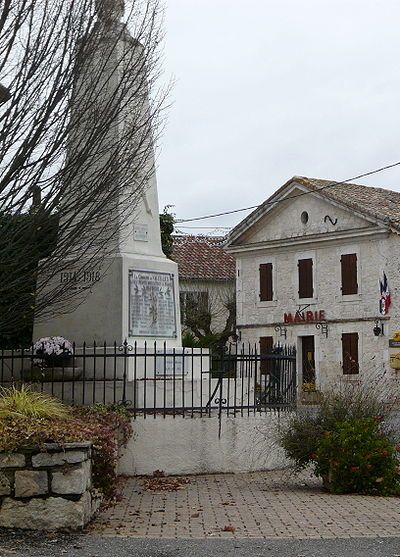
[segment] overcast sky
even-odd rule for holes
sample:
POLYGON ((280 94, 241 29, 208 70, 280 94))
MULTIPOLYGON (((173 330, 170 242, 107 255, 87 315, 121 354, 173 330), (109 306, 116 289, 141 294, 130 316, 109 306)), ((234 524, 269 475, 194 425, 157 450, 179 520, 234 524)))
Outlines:
MULTIPOLYGON (((160 205, 173 204, 178 218, 187 218, 259 204, 293 175, 299 175, 340 180, 400 160, 400 2, 396 0, 167 0, 165 62, 166 74, 176 78, 168 124, 162 139, 158 173, 160 205)), ((360 182, 400 190, 400 166, 360 182)), ((248 213, 191 223, 190 226, 233 226, 248 213)))

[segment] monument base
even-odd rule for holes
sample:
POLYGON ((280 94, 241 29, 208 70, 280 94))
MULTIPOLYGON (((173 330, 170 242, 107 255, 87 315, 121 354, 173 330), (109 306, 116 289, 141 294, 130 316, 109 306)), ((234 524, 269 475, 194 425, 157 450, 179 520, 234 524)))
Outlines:
POLYGON ((181 346, 181 334, 178 280, 178 271, 176 263, 164 257, 134 254, 118 254, 103 261, 101 269, 93 268, 78 273, 72 268, 62 272, 57 279, 60 283, 71 282, 68 286, 74 305, 66 303, 56 309, 42 321, 35 319, 33 337, 34 341, 44 336, 62 336, 80 347, 84 342, 89 346, 95 343, 110 346, 115 342, 121 346, 126 339, 131 344, 137 343, 140 347, 156 342, 162 346, 164 342, 171 348, 181 346), (76 308, 75 300, 79 300, 79 304, 76 308))

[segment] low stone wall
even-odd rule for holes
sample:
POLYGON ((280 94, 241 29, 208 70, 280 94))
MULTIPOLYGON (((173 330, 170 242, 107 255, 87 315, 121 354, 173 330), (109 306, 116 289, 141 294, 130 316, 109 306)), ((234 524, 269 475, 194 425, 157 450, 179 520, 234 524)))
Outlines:
POLYGON ((0 453, 0 527, 43 530, 76 529, 83 528, 90 520, 100 505, 100 498, 92 493, 91 476, 91 443, 68 443, 61 449, 59 445, 49 444, 44 447, 45 452, 35 449, 20 450, 16 453, 0 453))

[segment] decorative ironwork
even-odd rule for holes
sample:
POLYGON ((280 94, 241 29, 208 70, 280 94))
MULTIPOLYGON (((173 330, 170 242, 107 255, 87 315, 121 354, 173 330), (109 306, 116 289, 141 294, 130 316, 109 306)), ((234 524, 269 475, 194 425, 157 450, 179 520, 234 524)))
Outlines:
POLYGON ((320 323, 316 323, 316 325, 315 326, 317 330, 320 330, 321 334, 328 338, 328 323, 324 322, 320 323))
POLYGON ((133 346, 127 343, 127 341, 125 341, 124 344, 118 347, 118 350, 121 352, 129 351, 130 352, 134 350, 133 346))
POLYGON ((287 328, 281 325, 279 325, 275 327, 275 331, 278 332, 279 332, 279 336, 284 337, 286 340, 287 336, 287 328))
POLYGON ((326 223, 328 219, 334 227, 335 225, 336 227, 336 225, 338 221, 338 220, 336 217, 334 220, 328 215, 327 214, 324 218, 324 223, 326 223))
POLYGON ((281 411, 292 409, 296 404, 297 390, 296 386, 297 382, 296 365, 296 350, 294 346, 276 344, 269 353, 260 355, 260 359, 267 364, 262 367, 263 371, 260 378, 257 401, 257 406, 260 411, 276 410, 281 411))
POLYGON ((267 354, 260 354, 258 344, 231 344, 226 351, 220 348, 210 352, 204 349, 184 348, 170 348, 164 343, 131 344, 126 340, 122 345, 115 343, 73 345, 72 354, 68 360, 58 364, 52 362, 44 369, 38 367, 33 346, 29 349, 0 350, 0 385, 9 386, 15 384, 36 383, 39 390, 52 394, 71 405, 121 404, 129 410, 134 418, 141 416, 197 416, 208 417, 215 416, 219 418, 219 436, 222 430, 224 416, 245 416, 261 413, 291 411, 296 403, 296 353, 294 347, 278 344, 267 354))

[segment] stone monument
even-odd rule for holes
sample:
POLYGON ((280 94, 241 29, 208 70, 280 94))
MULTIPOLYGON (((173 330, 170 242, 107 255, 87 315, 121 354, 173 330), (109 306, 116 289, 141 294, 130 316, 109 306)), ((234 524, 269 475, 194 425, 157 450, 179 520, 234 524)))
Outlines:
MULTIPOLYGON (((62 284, 73 280, 75 291, 86 290, 86 295, 80 305, 73 312, 57 310, 43 321, 37 320, 34 325, 34 340, 41 337, 61 335, 81 346, 85 341, 89 345, 94 341, 111 346, 114 342, 121 344, 126 340, 132 345, 135 341, 140 348, 155 341, 162 346, 165 341, 170 348, 181 346, 181 336, 177 265, 163 254, 161 244, 158 197, 155 172, 150 172, 146 186, 140 198, 123 225, 124 233, 118 235, 101 266, 88 267, 84 272, 76 272, 73 268, 63 271, 57 279, 62 284)), ((98 25, 103 28, 106 36, 114 40, 116 52, 120 52, 132 45, 139 46, 120 21, 124 13, 124 0, 97 0, 98 25)), ((119 68, 109 66, 113 80, 118 79, 119 68)), ((151 144, 149 166, 154 168, 154 152, 151 144)), ((70 138, 69 149, 74 149, 74 138, 70 138)), ((131 106, 130 110, 136 110, 138 106, 131 106)), ((72 101, 79 105, 79 98, 72 101)))

